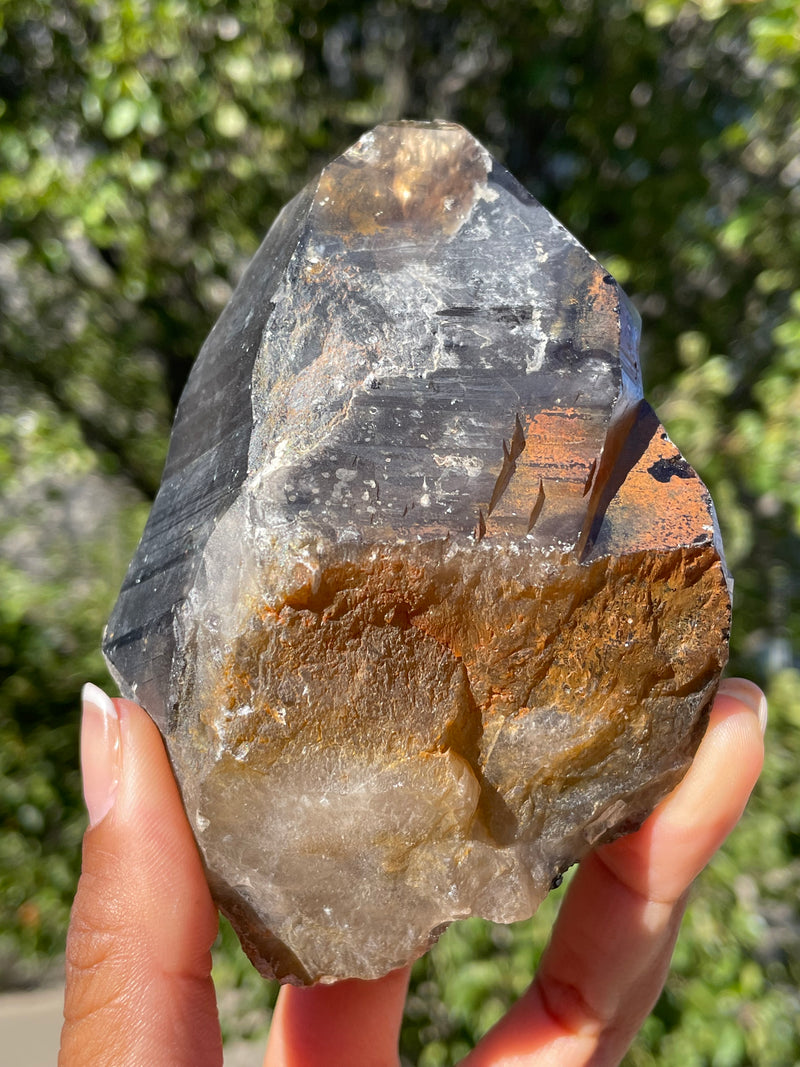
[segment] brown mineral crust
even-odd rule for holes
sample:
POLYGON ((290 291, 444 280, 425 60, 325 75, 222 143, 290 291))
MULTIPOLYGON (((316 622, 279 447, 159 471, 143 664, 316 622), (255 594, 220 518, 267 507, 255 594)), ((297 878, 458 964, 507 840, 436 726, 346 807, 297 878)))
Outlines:
POLYGON ((604 553, 642 551, 659 552, 666 545, 711 545, 722 559, 722 550, 712 501, 706 488, 672 442, 649 405, 642 403, 637 421, 630 434, 620 457, 617 469, 610 476, 603 492, 589 555, 596 557, 604 553))
POLYGON ((499 721, 514 720, 575 700, 577 711, 559 713, 575 722, 575 738, 555 762, 556 777, 567 768, 579 775, 600 758, 619 731, 658 731, 653 703, 698 690, 698 703, 706 703, 724 657, 706 640, 709 620, 724 625, 728 617, 727 594, 718 559, 709 545, 656 554, 640 553, 563 568, 560 576, 541 585, 529 584, 519 572, 506 576, 487 559, 481 569, 465 574, 454 564, 442 566, 430 552, 430 571, 423 580, 395 554, 328 567, 315 594, 299 589, 278 609, 262 609, 221 666, 216 689, 204 703, 206 723, 214 732, 222 728, 231 751, 260 744, 258 756, 250 750, 249 760, 263 770, 298 745, 347 746, 376 758, 394 751, 421 752, 454 749, 481 775, 487 772, 474 743, 499 721), (220 726, 215 710, 251 707, 255 713, 220 726), (428 694, 428 713, 416 715, 412 699, 428 694), (299 700, 300 688, 311 689, 305 700, 299 700))
MULTIPOLYGON (((383 875, 413 882, 413 850, 437 844, 456 856, 474 842, 501 849, 532 843, 554 877, 597 843, 634 828, 682 775, 700 739, 724 656, 708 642, 708 621, 727 618, 726 587, 715 552, 708 545, 577 564, 542 590, 523 585, 517 575, 499 582, 491 564, 468 576, 434 568, 426 579, 398 557, 330 567, 315 594, 298 591, 281 610, 263 612, 230 654, 236 668, 223 670, 219 689, 203 706, 253 709, 247 720, 207 717, 209 730, 229 753, 210 774, 204 811, 215 815, 214 791, 235 774, 252 782, 309 758, 333 758, 337 767, 406 767, 409 784, 457 771, 474 778, 476 801, 447 817, 447 804, 427 835, 410 841, 399 830, 376 833, 364 825, 364 839, 379 855, 383 875), (427 769, 424 761, 443 758, 449 763, 427 769)), ((280 931, 303 970, 283 962, 280 933, 271 934, 273 971, 314 979, 331 972, 280 931)), ((315 855, 331 854, 331 840, 308 841, 306 881, 313 884, 315 855)), ((478 914, 504 921, 522 917, 523 910, 497 914, 490 893, 475 907, 478 914)), ((421 953, 430 942, 430 929, 419 929, 412 952, 421 953)), ((246 929, 257 940, 268 922, 264 915, 246 929)))

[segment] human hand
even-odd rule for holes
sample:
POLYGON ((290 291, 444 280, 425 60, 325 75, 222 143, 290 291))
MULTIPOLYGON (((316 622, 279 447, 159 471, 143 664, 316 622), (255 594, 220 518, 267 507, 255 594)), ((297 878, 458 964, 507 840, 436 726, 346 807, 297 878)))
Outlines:
MULTIPOLYGON (((159 733, 145 712, 130 701, 112 701, 92 685, 86 688, 81 742, 84 789, 91 822, 84 840, 83 867, 68 934, 66 1003, 59 1067, 220 1067, 222 1048, 211 971, 210 951, 218 919, 159 733)), ((687 776, 638 831, 596 851, 583 861, 571 883, 535 980, 518 1002, 463 1061, 463 1067, 582 1067, 618 1064, 663 987, 689 887, 738 820, 762 765, 766 702, 754 684, 733 678, 721 685, 705 737, 687 776)), ((374 982, 348 981, 305 989, 283 987, 274 1014, 263 1067, 398 1067, 397 1043, 408 979, 406 967, 374 982)))

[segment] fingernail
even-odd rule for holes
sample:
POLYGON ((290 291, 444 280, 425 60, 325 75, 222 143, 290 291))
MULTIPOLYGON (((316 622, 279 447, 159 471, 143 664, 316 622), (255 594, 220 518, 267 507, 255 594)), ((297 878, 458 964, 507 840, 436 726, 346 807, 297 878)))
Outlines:
POLYGON ((768 719, 768 706, 766 697, 759 687, 749 680, 737 678, 729 678, 723 680, 719 688, 719 693, 739 700, 746 704, 757 716, 763 734, 765 733, 768 719))
POLYGON ((108 696, 95 685, 88 683, 82 689, 82 717, 80 746, 84 796, 89 816, 89 827, 97 825, 108 813, 113 805, 119 781, 121 752, 119 719, 114 704, 108 696))

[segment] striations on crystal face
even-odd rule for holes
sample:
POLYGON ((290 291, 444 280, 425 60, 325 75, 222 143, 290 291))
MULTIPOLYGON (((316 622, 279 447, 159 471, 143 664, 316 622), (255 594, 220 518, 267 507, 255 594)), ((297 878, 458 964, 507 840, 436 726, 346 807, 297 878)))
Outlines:
POLYGON ((561 873, 597 844, 634 829, 683 775, 698 745, 727 652, 729 587, 711 500, 642 397, 637 314, 602 266, 465 131, 450 123, 380 125, 332 163, 281 212, 201 351, 177 411, 163 483, 106 631, 103 650, 122 691, 143 704, 163 732, 216 899, 261 973, 298 983, 379 976, 423 953, 449 921, 475 914, 505 923, 530 916, 561 873))

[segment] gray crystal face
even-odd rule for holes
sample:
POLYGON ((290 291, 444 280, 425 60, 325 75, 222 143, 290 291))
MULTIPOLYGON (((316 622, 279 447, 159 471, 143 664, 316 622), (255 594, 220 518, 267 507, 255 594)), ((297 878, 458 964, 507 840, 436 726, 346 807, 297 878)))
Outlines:
POLYGON ((376 977, 422 953, 447 923, 475 913, 505 923, 531 915, 556 876, 596 844, 635 827, 683 774, 697 745, 726 654, 729 596, 711 501, 642 398, 637 352, 639 322, 618 285, 576 240, 459 126, 402 123, 378 127, 332 163, 280 214, 202 349, 178 408, 161 489, 105 634, 104 652, 122 692, 144 704, 164 735, 214 894, 261 972, 294 982, 376 977))

